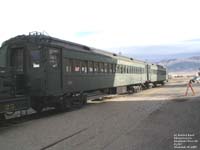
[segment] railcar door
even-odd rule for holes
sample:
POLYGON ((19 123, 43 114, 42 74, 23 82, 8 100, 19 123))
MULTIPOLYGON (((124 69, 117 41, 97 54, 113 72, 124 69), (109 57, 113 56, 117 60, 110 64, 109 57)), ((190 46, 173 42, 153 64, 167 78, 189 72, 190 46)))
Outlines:
POLYGON ((62 73, 61 75, 62 69, 62 64, 61 53, 61 49, 55 48, 49 48, 48 52, 49 58, 49 65, 47 75, 47 87, 49 95, 59 95, 61 93, 62 89, 62 73))
POLYGON ((14 91, 18 94, 23 94, 25 90, 25 84, 26 86, 25 79, 25 73, 26 65, 25 67, 26 63, 25 58, 26 58, 25 56, 25 52, 24 48, 15 48, 11 49, 11 51, 10 64, 13 69, 15 78, 15 87, 16 91, 14 91))
POLYGON ((147 73, 147 81, 151 81, 151 66, 150 65, 146 65, 147 73))

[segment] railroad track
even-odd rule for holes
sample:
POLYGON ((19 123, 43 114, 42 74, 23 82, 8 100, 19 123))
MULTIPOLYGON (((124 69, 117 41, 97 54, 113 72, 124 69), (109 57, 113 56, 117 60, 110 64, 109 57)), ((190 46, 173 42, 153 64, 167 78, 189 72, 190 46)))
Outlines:
POLYGON ((46 117, 57 114, 60 112, 55 109, 51 109, 46 111, 45 111, 38 114, 39 113, 33 113, 18 117, 15 117, 8 119, 0 121, 0 132, 3 129, 10 128, 8 127, 18 126, 19 124, 33 120, 34 120, 46 117))
MULTIPOLYGON (((11 127, 20 125, 22 123, 38 119, 43 118, 54 115, 61 113, 63 113, 53 108, 46 108, 45 110, 40 113, 36 113, 35 111, 31 109, 27 110, 24 110, 24 112, 19 112, 19 111, 14 114, 16 115, 10 116, 6 116, 6 120, 0 120, 0 131, 4 129, 9 128, 11 127)), ((115 94, 108 94, 96 93, 92 93, 94 94, 89 94, 87 98, 88 104, 93 104, 97 101, 100 101, 113 98, 114 97, 118 97, 126 95, 128 95, 128 93, 120 94, 121 95, 115 94)), ((72 111, 77 109, 77 107, 71 107, 73 108, 67 111, 72 111)))
MULTIPOLYGON (((0 131, 7 128, 19 125, 19 124, 33 120, 34 120, 38 119, 43 118, 54 115, 61 113, 63 113, 55 109, 51 108, 48 108, 43 111, 44 112, 38 113, 37 113, 31 109, 27 110, 24 110, 24 112, 19 112, 19 111, 14 114, 15 115, 10 116, 6 116, 6 120, 0 120, 0 131)), ((110 95, 106 94, 108 95, 102 94, 95 94, 88 96, 88 101, 97 100, 101 100, 105 97, 110 95)), ((67 111, 72 111, 77 109, 76 105, 75 107, 73 107, 69 110, 67 111)))

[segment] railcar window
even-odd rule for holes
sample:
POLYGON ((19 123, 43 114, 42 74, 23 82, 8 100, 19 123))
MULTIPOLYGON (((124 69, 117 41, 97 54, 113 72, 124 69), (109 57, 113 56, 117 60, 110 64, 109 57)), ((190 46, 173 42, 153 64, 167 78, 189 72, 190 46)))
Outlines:
POLYGON ((81 64, 81 72, 83 73, 87 73, 87 61, 82 61, 81 64))
POLYGON ((113 73, 116 73, 117 67, 116 69, 116 64, 112 64, 112 69, 113 73))
POLYGON ((124 72, 124 66, 122 65, 120 65, 120 73, 123 74, 124 72))
POLYGON ((135 75, 136 71, 136 68, 134 66, 133 68, 133 72, 135 75))
POLYGON ((157 70, 152 69, 152 73, 155 74, 157 74, 157 70))
POLYGON ((123 73, 123 67, 124 66, 120 65, 120 73, 123 73))
POLYGON ((130 71, 131 75, 133 72, 133 68, 134 67, 130 66, 130 71))
POLYGON ((116 69, 117 67, 116 71, 117 73, 121 73, 121 69, 120 65, 117 65, 116 69))
POLYGON ((119 68, 118 73, 122 73, 122 66, 121 65, 117 66, 119 67, 118 70, 119 68))
POLYGON ((88 63, 88 72, 91 73, 93 72, 93 63, 94 62, 90 61, 88 63))
POLYGON ((114 70, 114 64, 110 64, 111 69, 110 67, 110 73, 113 73, 114 72, 113 68, 114 70))
POLYGON ((122 66, 122 73, 125 73, 125 69, 123 65, 122 66))
POLYGON ((78 60, 73 60, 73 71, 76 72, 80 72, 80 61, 78 60))
POLYGON ((126 72, 128 75, 129 71, 129 66, 127 66, 126 68, 126 72))
POLYGON ((127 69, 126 68, 128 67, 124 66, 123 65, 124 68, 123 73, 127 73, 127 69))
POLYGON ((162 75, 166 75, 166 71, 162 71, 161 73, 162 75))
POLYGON ((94 62, 94 71, 95 73, 99 72, 99 67, 98 62, 94 62))
POLYGON ((104 72, 107 73, 108 71, 108 64, 106 63, 104 63, 104 72))
POLYGON ((38 50, 34 50, 32 51, 31 52, 32 66, 34 68, 39 68, 40 66, 40 59, 41 59, 40 55, 40 51, 38 50))
POLYGON ((0 67, 5 67, 6 65, 6 58, 7 50, 7 46, 3 46, 5 47, 0 48, 0 67))
POLYGON ((114 72, 112 70, 112 64, 108 64, 108 72, 110 73, 114 72))
POLYGON ((66 68, 66 72, 71 72, 72 70, 72 60, 68 59, 65 59, 65 63, 66 67, 64 68, 66 68))
POLYGON ((49 62, 51 67, 53 68, 57 68, 59 63, 59 50, 55 49, 50 49, 49 52, 49 62))
POLYGON ((99 63, 100 73, 103 73, 104 71, 104 67, 103 63, 99 63))
POLYGON ((23 71, 23 49, 19 49, 21 48, 17 49, 13 49, 12 51, 11 58, 11 65, 16 68, 17 71, 23 71))
POLYGON ((126 73, 126 66, 123 66, 123 73, 126 73))
POLYGON ((113 72, 112 68, 112 64, 108 64, 108 72, 111 73, 113 72))

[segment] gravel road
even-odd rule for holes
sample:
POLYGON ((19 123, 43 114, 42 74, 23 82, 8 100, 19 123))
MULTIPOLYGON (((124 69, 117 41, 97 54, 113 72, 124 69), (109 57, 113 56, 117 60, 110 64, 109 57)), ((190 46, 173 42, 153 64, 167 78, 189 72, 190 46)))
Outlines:
POLYGON ((200 146, 198 141, 200 137, 200 116, 200 97, 198 93, 200 93, 200 85, 193 85, 197 96, 190 96, 184 97, 184 93, 186 89, 186 85, 187 79, 177 79, 171 81, 163 87, 152 88, 141 92, 128 95, 124 95, 101 101, 90 102, 88 105, 80 109, 68 112, 56 114, 43 118, 33 120, 21 123, 5 128, 0 129, 0 149, 5 150, 101 150, 166 150, 175 149, 177 142, 174 143, 175 136, 183 136, 186 134, 191 134, 196 143, 177 143, 180 144, 189 146, 188 148, 200 149, 200 146))

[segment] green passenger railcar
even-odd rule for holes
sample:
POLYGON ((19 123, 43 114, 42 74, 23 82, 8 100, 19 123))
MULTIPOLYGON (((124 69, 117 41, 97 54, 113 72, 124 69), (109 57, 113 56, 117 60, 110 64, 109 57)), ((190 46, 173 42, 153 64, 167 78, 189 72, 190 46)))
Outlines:
MULTIPOLYGON (((147 86, 151 83, 156 84, 160 83, 163 84, 166 79, 166 68, 155 64, 151 64, 138 60, 111 53, 93 48, 83 45, 62 40, 36 33, 34 34, 18 36, 4 42, 0 50, 0 65, 1 69, 0 74, 2 78, 0 80, 0 97, 7 96, 15 99, 15 103, 4 98, 0 100, 0 109, 4 108, 8 105, 13 104, 16 110, 25 109, 24 105, 27 103, 27 107, 31 107, 40 112, 45 107, 52 106, 61 109, 65 109, 74 104, 82 105, 82 104, 86 103, 86 93, 97 90, 101 90, 112 93, 116 93, 118 89, 124 87, 128 90, 132 89, 136 86, 147 86), (16 101, 20 102, 19 97, 23 97, 21 100, 22 106, 17 107, 16 101), (8 75, 5 79, 6 73, 8 75)), ((0 114, 4 112, 0 110, 0 114)))

